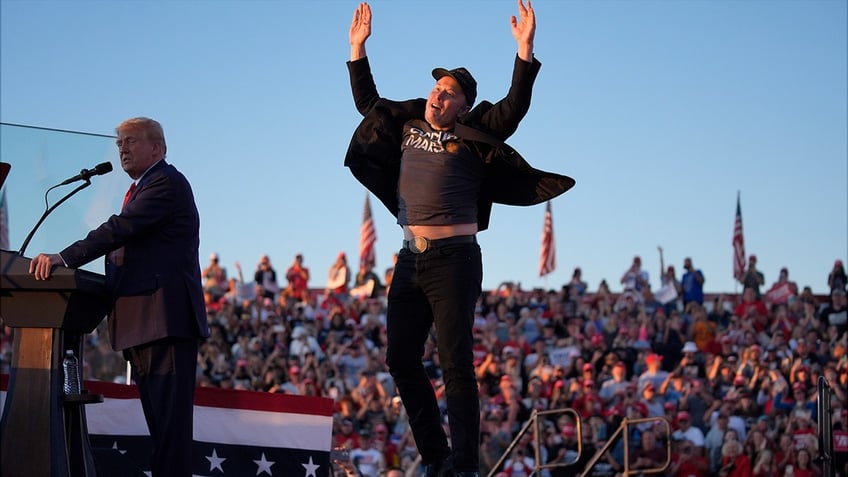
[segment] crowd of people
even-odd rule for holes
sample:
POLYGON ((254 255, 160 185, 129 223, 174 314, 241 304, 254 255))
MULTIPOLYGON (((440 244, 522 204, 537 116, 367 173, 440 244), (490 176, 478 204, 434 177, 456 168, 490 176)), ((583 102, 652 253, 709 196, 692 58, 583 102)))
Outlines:
MULTIPOLYGON (((594 291, 582 280, 580 268, 559 290, 524 290, 509 282, 481 295, 476 311, 474 351, 481 405, 481 474, 487 475, 505 455, 499 476, 530 476, 538 464, 576 462, 576 467, 545 468, 536 475, 555 477, 582 467, 612 437, 626 417, 627 448, 620 437, 594 466, 593 475, 613 476, 625 470, 625 455, 629 470, 661 467, 669 460, 666 476, 820 476, 822 469, 817 427, 816 382, 823 375, 832 389, 833 468, 837 475, 845 476, 848 448, 848 359, 846 276, 840 260, 829 274, 830 295, 816 295, 791 283, 784 294, 784 275, 767 291, 761 290, 762 280, 748 282, 740 296, 703 294, 703 273, 686 260, 687 274, 702 277, 678 280, 666 269, 655 294, 637 257, 621 279, 622 291, 613 294, 606 280, 594 291), (534 411, 574 410, 541 415, 538 447, 530 432, 511 445, 534 411)), ((203 272, 211 336, 202 343, 198 357, 198 385, 333 398, 336 404, 332 446, 348 449, 357 472, 366 477, 384 475, 388 470, 415 477, 418 457, 404 409, 385 364, 385 291, 391 284, 391 268, 380 280, 372 270, 359 270, 359 283, 367 273, 371 287, 339 279, 339 268, 347 269, 346 257, 340 254, 324 289, 309 288, 310 272, 298 254, 279 283, 269 258, 263 255, 251 280, 245 280, 239 265, 237 277, 228 277, 215 254, 203 272)), ((85 371, 87 379, 122 380, 126 362, 109 348, 106 333, 99 329, 87 337, 85 371)), ((437 392, 442 386, 435 333, 422 359, 437 392)))

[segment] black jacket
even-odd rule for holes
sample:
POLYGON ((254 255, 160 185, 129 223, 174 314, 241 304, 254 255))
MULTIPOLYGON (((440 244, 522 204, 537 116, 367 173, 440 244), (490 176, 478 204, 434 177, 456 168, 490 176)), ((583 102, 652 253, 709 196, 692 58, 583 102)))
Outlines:
MULTIPOLYGON (((493 203, 522 206, 538 204, 565 192, 576 183, 571 177, 534 169, 513 149, 502 142, 513 134, 529 108, 533 82, 541 65, 537 60, 526 62, 516 56, 511 87, 506 97, 494 104, 484 100, 460 119, 453 133, 472 143, 486 165, 486 175, 479 199, 477 224, 480 231, 487 229, 493 203)), ((403 124, 410 119, 424 119, 426 99, 416 99, 398 102, 379 97, 367 58, 347 62, 354 101, 357 108, 364 118, 355 131, 350 143, 344 163, 358 180, 384 204, 396 218, 398 213, 397 183, 399 178, 403 124)))

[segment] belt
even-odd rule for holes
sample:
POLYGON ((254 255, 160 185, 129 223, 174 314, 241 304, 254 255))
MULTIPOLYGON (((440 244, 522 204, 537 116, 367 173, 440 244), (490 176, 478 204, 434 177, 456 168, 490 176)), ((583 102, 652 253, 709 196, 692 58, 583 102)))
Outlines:
POLYGON ((470 244, 477 243, 475 235, 461 235, 438 239, 431 239, 421 236, 416 236, 411 240, 403 240, 402 248, 411 251, 412 253, 419 254, 424 252, 432 248, 448 245, 461 244, 470 244))

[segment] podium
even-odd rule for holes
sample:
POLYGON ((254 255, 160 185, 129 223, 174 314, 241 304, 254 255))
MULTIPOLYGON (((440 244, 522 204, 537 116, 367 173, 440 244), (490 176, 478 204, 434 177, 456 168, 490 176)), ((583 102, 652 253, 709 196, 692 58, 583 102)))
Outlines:
POLYGON ((102 396, 84 393, 72 396, 64 396, 62 362, 65 349, 72 349, 77 357, 82 360, 82 335, 91 332, 109 312, 110 302, 103 275, 58 266, 48 280, 38 281, 28 271, 31 260, 11 251, 0 250, 0 313, 6 325, 14 328, 13 353, 6 400, 0 425, 0 477, 30 476, 39 477, 96 476, 95 468, 88 437, 84 404, 102 401, 102 396))

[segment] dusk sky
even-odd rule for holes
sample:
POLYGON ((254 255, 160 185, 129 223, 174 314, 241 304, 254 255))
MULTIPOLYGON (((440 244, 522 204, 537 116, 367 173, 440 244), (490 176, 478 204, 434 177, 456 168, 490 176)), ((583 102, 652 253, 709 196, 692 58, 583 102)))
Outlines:
MULTIPOLYGON (((641 256, 655 290, 658 286, 658 244, 680 274, 687 255, 705 273, 707 292, 741 292, 732 277, 732 233, 738 191, 741 195, 746 251, 757 255, 768 288, 784 265, 798 284, 826 294, 826 277, 836 259, 848 259, 848 132, 846 2, 841 0, 677 1, 618 0, 534 1, 538 24, 534 54, 542 63, 529 113, 509 141, 533 166, 575 177, 578 185, 552 202, 557 260, 556 272, 540 279, 538 267, 545 204, 521 208, 495 205, 489 230, 479 234, 484 260, 484 289, 517 280, 525 288, 559 288, 579 265, 592 291, 604 278, 619 292, 619 279, 636 254, 641 256)), ((342 165, 347 145, 360 117, 352 103, 345 61, 349 58, 348 30, 356 1, 37 1, 6 0, 0 3, 0 118, 2 122, 110 135, 124 118, 149 115, 164 124, 169 160, 191 180, 201 216, 201 266, 216 251, 232 276, 238 260, 249 278, 263 253, 282 274, 299 252, 313 272, 310 286, 322 288, 337 252, 344 251, 355 264, 366 191, 342 165)), ((514 0, 399 1, 373 0, 373 33, 366 47, 380 94, 393 99, 424 97, 433 86, 432 68, 466 66, 479 81, 478 98, 496 101, 507 92, 516 48, 508 23, 517 10, 514 0)), ((44 191, 83 169, 110 160, 116 168, 56 210, 41 228, 26 255, 60 250, 117 211, 130 180, 120 169, 112 139, 2 127, 2 160, 13 165, 7 189, 12 249, 17 249, 44 209, 44 191)), ((372 195, 377 234, 377 269, 381 275, 401 243, 401 229, 372 195)), ((102 273, 102 259, 86 267, 102 273)))

